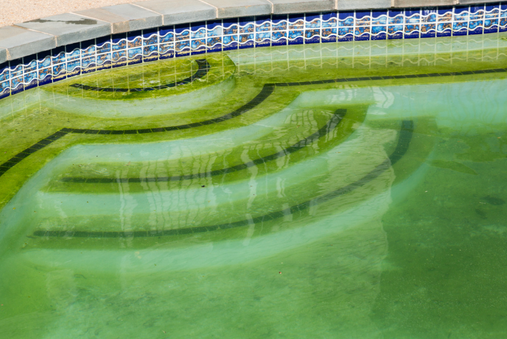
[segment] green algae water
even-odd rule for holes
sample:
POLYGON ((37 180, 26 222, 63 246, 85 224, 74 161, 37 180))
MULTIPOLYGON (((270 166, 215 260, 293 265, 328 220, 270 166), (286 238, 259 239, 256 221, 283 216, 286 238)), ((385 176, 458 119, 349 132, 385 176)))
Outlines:
POLYGON ((490 34, 483 36, 275 47, 206 54, 101 71, 20 93, 0 101, 0 338, 492 338, 507 337, 507 220, 507 35, 490 34))

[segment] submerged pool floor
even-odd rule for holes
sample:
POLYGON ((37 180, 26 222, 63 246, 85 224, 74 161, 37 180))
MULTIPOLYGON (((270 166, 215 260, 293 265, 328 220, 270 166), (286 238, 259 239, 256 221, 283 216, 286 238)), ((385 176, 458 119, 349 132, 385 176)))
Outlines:
POLYGON ((507 94, 507 35, 488 34, 484 36, 280 47, 214 53, 102 71, 20 93, 0 101, 0 293, 0 330, 6 338, 507 338, 507 221, 507 94))

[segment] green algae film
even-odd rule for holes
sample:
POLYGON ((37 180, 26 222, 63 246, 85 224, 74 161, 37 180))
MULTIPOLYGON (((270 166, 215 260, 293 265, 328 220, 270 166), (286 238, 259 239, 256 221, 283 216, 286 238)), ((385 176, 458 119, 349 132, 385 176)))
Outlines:
POLYGON ((213 124, 180 130, 128 135, 68 134, 26 158, 1 176, 0 253, 0 327, 6 338, 125 337, 198 338, 499 338, 507 336, 504 287, 507 257, 505 248, 507 200, 506 162, 505 74, 476 72, 507 67, 503 34, 495 37, 464 37, 424 42, 402 41, 269 48, 192 57, 106 71, 65 81, 2 100, 0 112, 5 133, 0 134, 0 163, 62 128, 135 130, 194 123, 220 117, 250 103, 266 85, 277 83, 314 82, 295 86, 276 86, 269 96, 240 116, 213 124), (132 105, 128 118, 73 108, 72 102, 122 103, 137 101, 163 108, 162 96, 185 103, 193 93, 211 93, 212 104, 191 108, 179 103, 158 111, 140 111, 132 105), (89 92, 70 85, 80 83, 98 87, 152 87, 187 78, 196 71, 197 59, 206 58, 212 66, 206 77, 175 89, 133 93, 89 92), (297 151, 280 153, 326 127, 337 110, 347 110, 340 123, 297 151), (64 178, 115 178, 115 183, 72 182, 64 178), (172 181, 142 179, 173 175, 200 174, 196 177, 172 181), (321 83, 317 80, 386 76, 382 79, 321 83), (254 161, 254 165, 217 176, 209 173, 254 161), (475 72, 461 75, 394 78, 388 76, 475 72), (160 231, 195 228, 191 232, 166 233, 160 231), (330 201, 318 198, 340 191, 330 201), (202 229, 217 224, 224 227, 202 229))

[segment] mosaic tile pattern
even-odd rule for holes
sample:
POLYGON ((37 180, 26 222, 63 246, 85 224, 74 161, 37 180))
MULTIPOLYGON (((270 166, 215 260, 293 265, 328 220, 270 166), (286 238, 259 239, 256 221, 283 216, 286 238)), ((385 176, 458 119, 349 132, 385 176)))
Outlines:
POLYGON ((273 46, 332 42, 427 38, 507 32, 507 2, 491 5, 482 5, 394 10, 353 11, 247 17, 191 23, 113 35, 73 44, 5 63, 0 65, 0 99, 18 92, 78 75, 100 70, 162 59, 239 49, 273 46))

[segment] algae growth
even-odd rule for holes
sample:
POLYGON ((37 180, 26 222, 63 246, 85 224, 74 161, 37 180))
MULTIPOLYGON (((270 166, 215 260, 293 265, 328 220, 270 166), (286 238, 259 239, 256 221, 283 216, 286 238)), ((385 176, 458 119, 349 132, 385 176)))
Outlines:
POLYGON ((0 101, 0 122, 5 132, 0 135, 0 164, 56 133, 61 137, 24 157, 0 176, 0 305, 0 327, 7 338, 127 337, 182 338, 279 338, 283 337, 340 338, 494 338, 506 336, 504 288, 507 184, 503 170, 507 164, 505 104, 507 45, 502 34, 489 36, 278 47, 208 54, 103 71, 31 90, 0 101), (211 67, 193 78, 205 58, 211 67))

